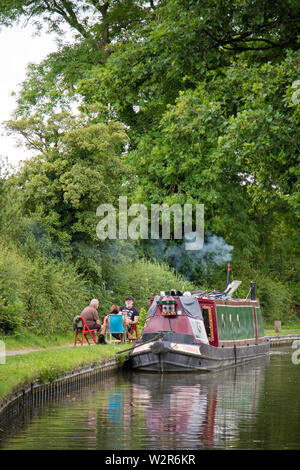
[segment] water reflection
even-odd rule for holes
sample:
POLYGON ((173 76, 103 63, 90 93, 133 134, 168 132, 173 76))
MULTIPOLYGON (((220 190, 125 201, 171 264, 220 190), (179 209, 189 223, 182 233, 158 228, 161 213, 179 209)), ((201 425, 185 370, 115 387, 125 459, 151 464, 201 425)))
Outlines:
MULTIPOLYGON (((203 374, 156 374, 128 373, 112 377, 105 382, 72 394, 60 401, 31 411, 31 414, 20 417, 5 430, 0 446, 3 449, 183 449, 276 448, 276 428, 270 436, 270 429, 266 430, 266 419, 269 427, 273 428, 272 415, 266 418, 270 403, 268 399, 275 400, 274 396, 270 395, 274 389, 273 377, 270 373, 269 356, 237 368, 215 373, 203 374)), ((276 355, 270 359, 276 365, 285 356, 276 355)), ((293 446, 300 442, 299 432, 294 439, 293 446)), ((277 376, 282 374, 282 367, 278 366, 276 371, 277 376)), ((277 398, 281 393, 275 388, 277 398)))
POLYGON ((225 447, 229 444, 231 439, 235 439, 239 430, 240 420, 246 418, 255 418, 257 404, 263 383, 263 369, 269 363, 269 358, 264 358, 254 364, 211 374, 190 374, 154 376, 136 373, 131 376, 133 400, 143 409, 147 430, 148 439, 152 448, 166 449, 170 448, 183 449, 187 448, 192 449, 218 447, 225 447), (148 398, 146 406, 141 404, 140 396, 148 398))

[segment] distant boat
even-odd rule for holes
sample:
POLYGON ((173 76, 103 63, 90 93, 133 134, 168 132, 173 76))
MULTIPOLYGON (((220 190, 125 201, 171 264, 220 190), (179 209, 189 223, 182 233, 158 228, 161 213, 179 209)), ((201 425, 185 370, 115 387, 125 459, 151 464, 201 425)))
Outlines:
POLYGON ((254 284, 251 282, 251 300, 232 298, 233 293, 242 281, 233 281, 224 292, 212 292, 192 291, 184 293, 176 291, 163 292, 151 299, 146 322, 141 339, 135 343, 135 347, 131 352, 129 358, 130 368, 137 370, 156 372, 203 371, 207 372, 239 365, 261 356, 269 354, 270 343, 264 336, 263 320, 259 302, 255 297, 254 284), (158 333, 160 337, 156 339, 158 333))

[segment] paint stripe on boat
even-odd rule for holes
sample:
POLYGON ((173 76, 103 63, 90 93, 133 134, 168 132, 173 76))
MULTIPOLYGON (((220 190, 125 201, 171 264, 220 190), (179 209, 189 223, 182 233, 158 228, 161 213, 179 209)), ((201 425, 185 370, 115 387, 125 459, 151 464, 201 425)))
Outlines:
POLYGON ((153 343, 154 342, 150 342, 150 343, 143 345, 138 346, 134 348, 134 349, 131 353, 131 355, 137 354, 143 352, 150 351, 150 347, 153 343))
POLYGON ((171 346, 175 351, 180 352, 186 353, 198 356, 202 356, 201 355, 199 347, 200 346, 184 344, 171 343, 171 346))

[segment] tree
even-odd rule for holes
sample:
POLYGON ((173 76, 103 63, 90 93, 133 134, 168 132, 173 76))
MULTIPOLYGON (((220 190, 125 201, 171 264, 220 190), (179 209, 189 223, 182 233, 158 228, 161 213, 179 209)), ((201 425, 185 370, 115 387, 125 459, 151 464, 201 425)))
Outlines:
POLYGON ((62 36, 65 32, 66 25, 80 37, 85 39, 96 50, 105 50, 106 46, 114 39, 122 39, 124 35, 138 23, 144 20, 148 13, 152 11, 154 7, 154 1, 149 2, 130 0, 81 0, 77 1, 65 0, 56 1, 56 0, 11 0, 0 3, 0 24, 9 25, 25 17, 27 23, 32 20, 38 31, 47 25, 49 31, 53 31, 62 36))
POLYGON ((299 105, 292 102, 293 84, 298 75, 299 52, 290 52, 280 64, 252 64, 244 58, 225 68, 210 72, 195 90, 182 91, 174 105, 169 105, 156 129, 139 138, 137 148, 129 152, 128 159, 135 168, 139 177, 139 186, 135 194, 137 200, 152 203, 203 203, 205 207, 205 228, 222 237, 234 247, 233 258, 236 267, 246 262, 258 266, 266 275, 271 272, 274 278, 286 279, 291 285, 296 285, 299 274, 299 237, 298 233, 299 217, 299 105))
POLYGON ((52 116, 44 122, 38 117, 9 122, 10 128, 22 134, 30 147, 42 153, 25 162, 20 172, 11 177, 11 183, 18 189, 17 194, 25 214, 32 216, 41 223, 54 239, 63 245, 74 242, 83 241, 89 243, 97 240, 96 231, 97 220, 96 215, 96 208, 103 203, 115 203, 120 193, 120 186, 124 178, 128 176, 127 168, 120 158, 123 147, 127 141, 126 133, 123 125, 115 121, 105 123, 101 122, 101 107, 93 106, 78 115, 61 114, 52 116))
POLYGON ((129 41, 134 30, 139 26, 148 22, 154 11, 154 1, 148 2, 137 0, 113 0, 105 1, 98 0, 62 1, 50 0, 28 1, 13 0, 6 2, 0 2, 0 25, 11 25, 23 19, 25 24, 31 22, 38 33, 45 28, 50 32, 55 32, 59 40, 59 50, 48 55, 48 57, 38 65, 34 64, 29 65, 26 79, 23 83, 21 91, 18 95, 18 117, 39 112, 43 114, 57 112, 63 109, 70 109, 71 104, 77 103, 81 100, 77 93, 80 81, 92 75, 93 69, 100 64, 104 64, 110 52, 109 45, 129 41), (73 33, 73 42, 69 38, 69 34, 65 40, 65 31, 73 33))
POLYGON ((149 128, 157 125, 168 104, 174 104, 179 92, 196 88, 201 80, 210 80, 209 71, 220 70, 230 65, 232 60, 244 54, 254 63, 263 63, 269 61, 279 62, 285 55, 287 49, 299 50, 300 6, 293 1, 283 2, 279 0, 274 2, 260 1, 245 2, 240 0, 231 1, 219 0, 213 4, 209 1, 170 0, 159 2, 152 20, 134 31, 131 40, 117 47, 111 47, 112 53, 104 67, 95 68, 94 74, 81 90, 88 98, 111 103, 119 119, 131 127, 132 145, 136 143, 136 134, 147 133, 149 128))

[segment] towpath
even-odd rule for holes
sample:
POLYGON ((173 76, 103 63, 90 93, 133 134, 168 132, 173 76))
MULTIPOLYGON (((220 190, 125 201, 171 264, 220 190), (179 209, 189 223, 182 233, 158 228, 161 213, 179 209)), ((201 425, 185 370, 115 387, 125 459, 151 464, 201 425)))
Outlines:
POLYGON ((33 349, 35 348, 22 349, 10 350, 6 350, 6 356, 10 356, 28 354, 26 353, 34 352, 50 350, 62 348, 66 347, 73 346, 74 343, 68 343, 70 344, 66 344, 58 346, 54 346, 46 348, 39 348, 33 349))
MULTIPOLYGON (((69 343, 62 345, 58 346, 54 346, 47 348, 31 348, 25 349, 7 350, 6 352, 6 356, 11 356, 27 354, 27 353, 34 352, 50 350, 67 347, 73 346, 74 343, 69 343)), ((270 330, 265 331, 266 335, 266 336, 270 338, 273 343, 275 339, 284 342, 284 340, 291 340, 300 339, 300 334, 297 334, 289 333, 288 330, 285 330, 283 335, 280 335, 276 334, 270 330)), ((87 346, 86 342, 83 346, 87 346)))

